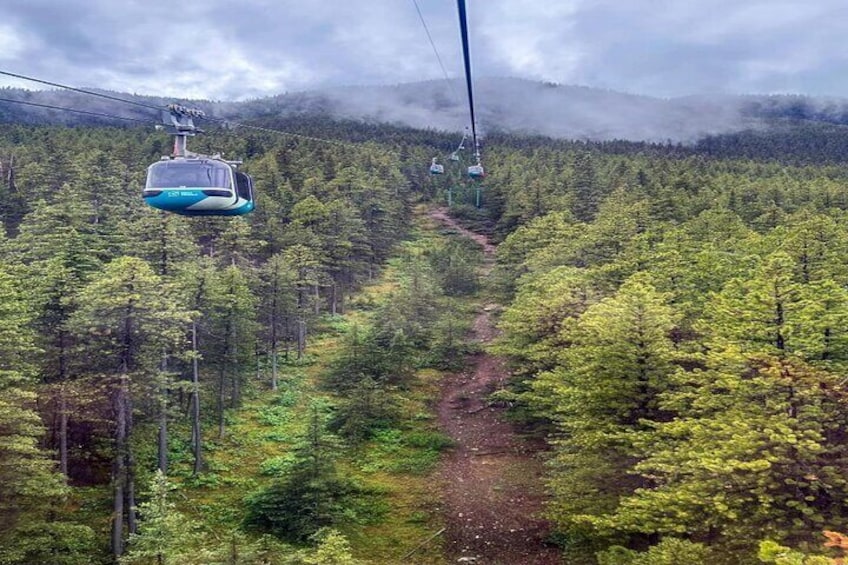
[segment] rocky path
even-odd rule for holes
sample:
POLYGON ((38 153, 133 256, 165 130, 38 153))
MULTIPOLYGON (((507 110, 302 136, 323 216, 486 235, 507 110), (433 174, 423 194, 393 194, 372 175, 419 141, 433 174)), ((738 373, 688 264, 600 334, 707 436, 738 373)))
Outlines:
MULTIPOLYGON (((543 507, 541 444, 532 444, 518 436, 512 425, 507 421, 504 408, 489 405, 488 396, 503 385, 508 375, 501 359, 487 353, 478 353, 470 359, 466 371, 445 379, 437 409, 441 429, 457 443, 446 455, 439 470, 445 526, 445 545, 450 562, 480 565, 560 564, 558 549, 545 543, 549 525, 537 515, 543 507)), ((482 246, 485 254, 484 275, 490 271, 494 263, 494 248, 486 237, 461 228, 442 208, 430 212, 431 218, 472 238, 482 246)), ((483 307, 475 319, 471 338, 482 345, 489 342, 497 335, 491 315, 499 306, 490 304, 483 307)))

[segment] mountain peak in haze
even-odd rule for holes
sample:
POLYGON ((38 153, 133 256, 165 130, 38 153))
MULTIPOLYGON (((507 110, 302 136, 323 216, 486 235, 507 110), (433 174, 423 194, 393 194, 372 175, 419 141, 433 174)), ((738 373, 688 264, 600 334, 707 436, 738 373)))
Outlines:
MULTIPOLYGON (((474 82, 479 124, 481 131, 496 131, 574 139, 597 140, 617 139, 690 142, 707 135, 739 130, 751 126, 741 112, 741 103, 724 100, 716 104, 702 97, 668 100, 579 86, 569 86, 511 78, 483 78, 474 82)), ((264 114, 279 113, 290 116, 292 112, 319 112, 335 117, 406 125, 417 128, 462 131, 469 123, 464 81, 457 79, 453 81, 438 80, 387 86, 342 87, 310 92, 288 94, 244 103, 243 109, 264 114)))
MULTIPOLYGON (((622 140, 690 143, 707 136, 765 127, 775 119, 805 120, 841 124, 848 123, 848 104, 843 99, 825 99, 800 96, 754 96, 706 95, 667 99, 622 93, 589 87, 561 85, 513 78, 483 78, 474 82, 480 130, 587 140, 622 140)), ((287 94, 241 102, 180 101, 198 106, 214 116, 230 119, 275 118, 309 115, 459 132, 469 125, 464 81, 456 79, 451 81, 437 80, 388 86, 353 86, 287 94)), ((137 108, 68 91, 29 91, 3 88, 3 97, 111 113, 156 121, 159 116, 150 116, 137 108)), ((80 118, 52 111, 0 102, 0 121, 43 123, 47 122, 78 123, 80 118)), ((125 94, 124 98, 162 105, 171 100, 125 94)))

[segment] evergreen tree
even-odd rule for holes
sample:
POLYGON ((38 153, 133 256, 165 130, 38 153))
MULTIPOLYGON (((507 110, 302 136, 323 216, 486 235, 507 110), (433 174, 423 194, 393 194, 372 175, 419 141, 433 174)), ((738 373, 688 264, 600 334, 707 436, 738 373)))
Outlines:
POLYGON ((191 377, 190 399, 191 441, 193 457, 193 474, 198 475, 203 467, 203 448, 201 424, 201 361, 205 361, 202 352, 213 347, 214 316, 217 305, 218 283, 217 267, 211 258, 205 257, 196 263, 184 265, 177 277, 176 282, 183 303, 191 309, 191 317, 190 338, 191 348, 189 358, 191 377))
POLYGON ((646 422, 666 419, 667 414, 658 403, 659 395, 669 387, 668 379, 673 369, 674 349, 669 335, 674 326, 674 312, 643 277, 634 277, 626 282, 615 296, 603 300, 589 307, 569 332, 572 344, 563 354, 561 367, 540 376, 534 386, 541 397, 548 397, 541 405, 546 415, 554 419, 559 431, 549 484, 553 494, 549 514, 574 537, 602 525, 606 516, 615 511, 618 499, 643 485, 642 480, 632 475, 634 464, 632 441, 647 428, 646 422))
POLYGON ((272 533, 282 539, 297 542, 305 541, 323 527, 332 526, 342 521, 345 511, 344 500, 359 490, 350 482, 337 474, 333 454, 336 444, 324 428, 323 416, 319 407, 314 404, 310 408, 310 415, 306 433, 295 450, 296 462, 285 477, 248 498, 248 514, 245 523, 250 527, 272 533))
POLYGON ((607 527, 635 533, 675 535, 686 534, 717 547, 718 563, 737 563, 740 555, 753 554, 756 541, 765 537, 778 540, 790 539, 829 525, 843 529, 847 521, 839 501, 845 498, 846 484, 841 474, 846 454, 840 439, 845 432, 846 418, 836 387, 836 377, 810 368, 802 363, 768 356, 743 357, 726 352, 710 354, 706 369, 679 373, 675 379, 677 386, 662 395, 661 406, 680 415, 671 420, 652 423, 653 431, 640 436, 635 446, 644 459, 634 468, 644 480, 643 486, 621 499, 619 509, 607 522, 607 527))
POLYGON ((139 505, 140 518, 137 533, 131 534, 128 541, 126 554, 120 560, 121 565, 145 564, 154 562, 158 565, 184 564, 193 552, 193 545, 197 544, 197 532, 193 531, 187 517, 176 509, 175 505, 170 499, 174 487, 159 469, 151 479, 149 500, 139 505))
POLYGON ((32 315, 23 296, 21 283, 10 275, 6 264, 0 267, 0 549, 0 558, 9 563, 26 563, 37 549, 28 544, 27 536, 32 535, 44 540, 43 531, 55 527, 56 535, 44 550, 53 551, 75 539, 81 543, 90 530, 68 528, 52 523, 50 511, 66 493, 61 477, 54 469, 54 464, 38 445, 43 433, 40 417, 36 411, 36 395, 33 391, 34 367, 30 359, 35 350, 34 337, 29 327, 32 315))
POLYGON ((271 365, 271 389, 276 391, 278 383, 278 356, 281 343, 288 357, 288 346, 296 315, 296 296, 295 275, 286 259, 281 254, 274 254, 260 271, 260 277, 262 284, 262 299, 259 305, 260 311, 259 318, 263 324, 271 365))
POLYGON ((215 298, 214 333, 218 338, 213 350, 209 351, 209 356, 217 365, 218 374, 217 393, 217 409, 219 437, 223 437, 225 433, 224 409, 229 408, 238 408, 241 402, 243 375, 240 367, 247 363, 250 356, 255 334, 255 300, 248 286, 248 282, 244 273, 238 266, 230 265, 221 273, 215 298))
POLYGON ((189 316, 162 289, 164 284, 145 261, 124 256, 108 264, 101 275, 91 281, 80 293, 80 306, 71 322, 76 333, 86 344, 90 359, 106 369, 106 377, 113 380, 113 394, 115 417, 115 455, 112 480, 114 489, 113 510, 112 551, 115 556, 122 555, 124 546, 123 523, 125 512, 129 533, 135 533, 134 469, 135 463, 129 441, 133 431, 131 380, 140 386, 155 384, 162 352, 180 343, 185 325, 189 322, 189 316))
POLYGON ((594 161, 592 156, 588 153, 580 153, 575 157, 571 184, 573 195, 572 211, 577 221, 588 222, 593 220, 600 204, 602 197, 597 181, 594 161))

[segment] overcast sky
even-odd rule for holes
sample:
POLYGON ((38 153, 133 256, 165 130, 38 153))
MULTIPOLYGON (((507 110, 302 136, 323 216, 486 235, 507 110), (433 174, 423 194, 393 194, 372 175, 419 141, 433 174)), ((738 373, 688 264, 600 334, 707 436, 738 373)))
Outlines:
MULTIPOLYGON (((410 0, 0 0, 0 69, 81 87, 92 86, 140 94, 233 100, 341 85, 392 84, 444 77, 410 0)), ((838 0, 468 0, 473 70, 478 76, 512 76, 664 97, 709 93, 796 93, 848 97, 848 1, 838 0)), ((460 76, 462 68, 455 0, 418 0, 450 77, 460 76)), ((0 77, 0 86, 40 87, 21 81, 0 77)))

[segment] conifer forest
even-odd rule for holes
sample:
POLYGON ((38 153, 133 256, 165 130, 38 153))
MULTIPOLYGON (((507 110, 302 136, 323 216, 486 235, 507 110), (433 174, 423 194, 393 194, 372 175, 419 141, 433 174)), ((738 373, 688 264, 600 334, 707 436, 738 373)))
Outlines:
POLYGON ((840 128, 785 122, 781 128, 710 137, 694 144, 570 141, 492 132, 485 139, 486 177, 472 180, 445 159, 445 175, 429 174, 430 158, 455 151, 455 134, 317 117, 254 120, 253 124, 298 135, 215 126, 192 141, 192 150, 238 157, 254 182, 256 210, 238 217, 187 217, 146 207, 141 197, 147 167, 171 151, 169 136, 146 126, 111 126, 96 118, 72 125, 5 123, 0 126, 0 486, 0 565, 183 565, 537 563, 636 565, 836 564, 848 547, 848 134, 840 128), (497 478, 478 494, 458 475, 463 463, 497 478), (480 366, 502 376, 449 397, 449 391, 482 378, 480 366), (488 511, 510 524, 466 529, 488 511), (465 449, 471 431, 498 443, 465 449))

